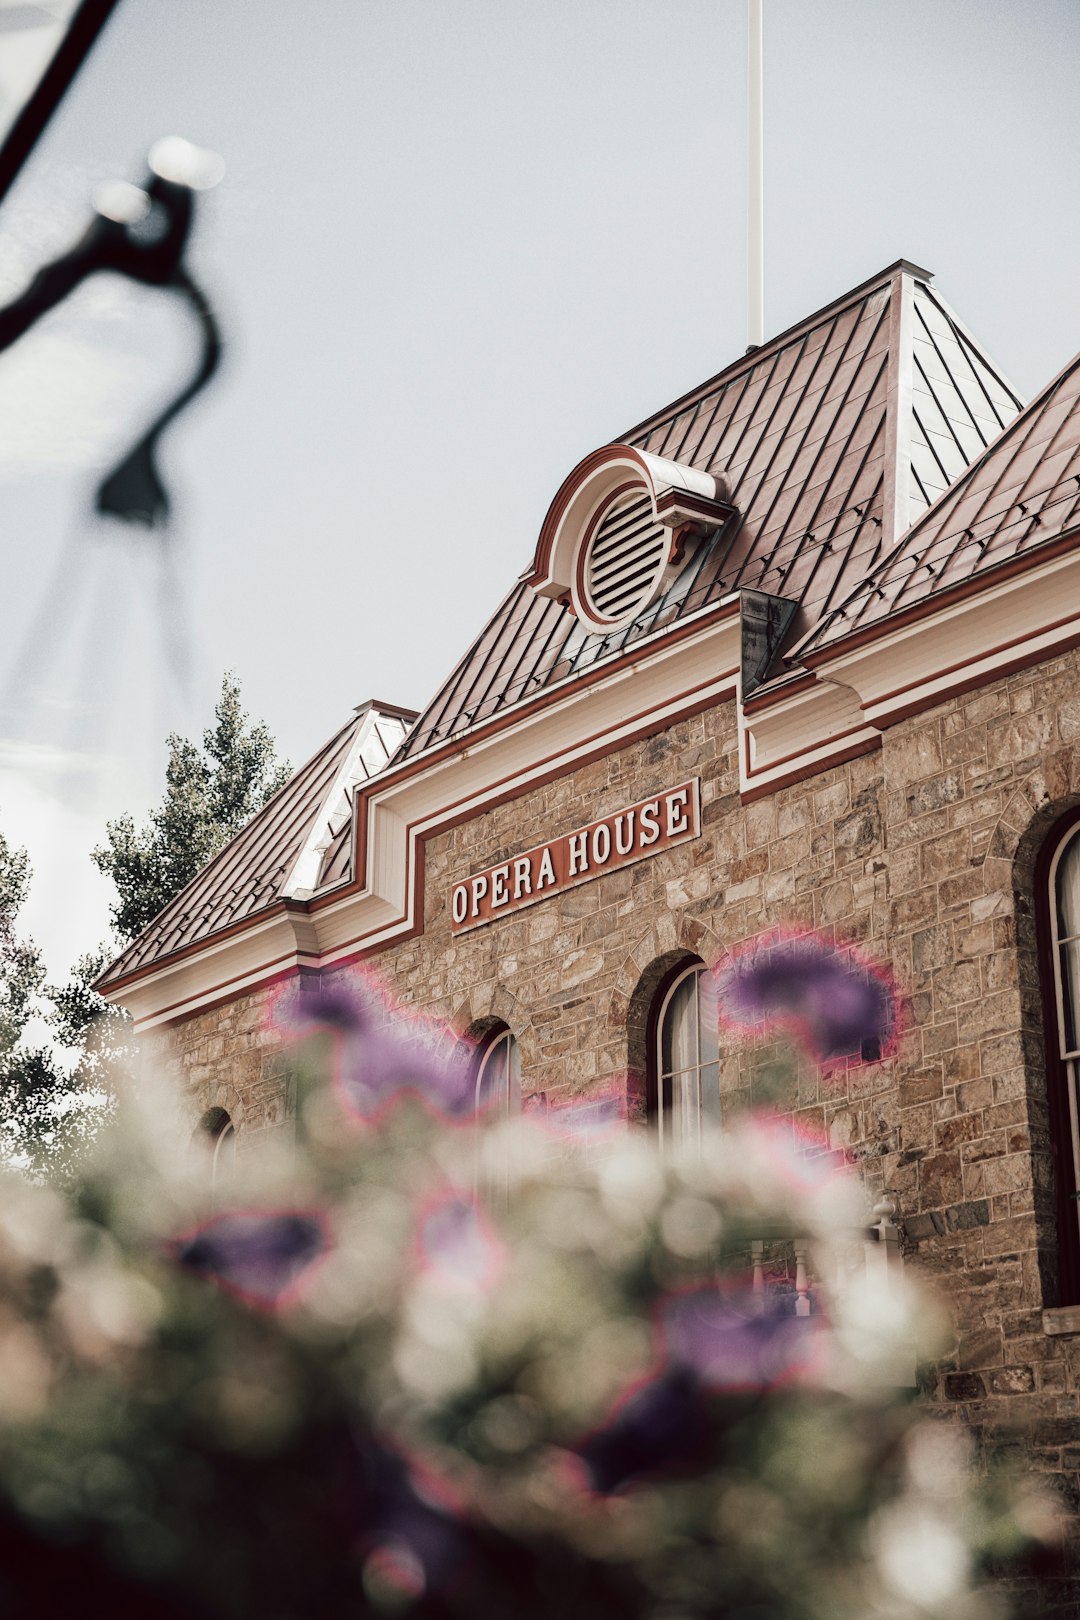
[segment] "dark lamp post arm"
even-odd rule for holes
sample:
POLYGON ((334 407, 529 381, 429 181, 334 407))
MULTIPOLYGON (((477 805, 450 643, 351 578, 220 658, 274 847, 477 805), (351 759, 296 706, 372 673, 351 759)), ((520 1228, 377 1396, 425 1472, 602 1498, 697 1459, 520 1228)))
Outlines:
MULTIPOLYGON (((170 500, 155 466, 156 445, 164 429, 205 386, 219 366, 222 347, 220 333, 207 298, 182 263, 194 215, 194 193, 200 182, 151 172, 142 189, 119 184, 107 190, 87 231, 71 250, 42 268, 19 297, 0 309, 0 353, 5 350, 90 274, 109 269, 141 283, 175 291, 196 316, 201 336, 201 352, 194 375, 160 413, 123 461, 109 474, 99 488, 95 503, 97 512, 155 528, 167 520, 170 500)), ((176 150, 187 143, 161 142, 174 173, 180 168, 176 150)))

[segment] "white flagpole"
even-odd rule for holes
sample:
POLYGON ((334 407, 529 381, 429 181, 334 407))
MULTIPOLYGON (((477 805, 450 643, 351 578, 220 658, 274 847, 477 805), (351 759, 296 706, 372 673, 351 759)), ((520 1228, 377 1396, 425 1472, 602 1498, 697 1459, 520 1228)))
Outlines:
POLYGON ((748 0, 747 115, 747 341, 750 348, 764 342, 764 216, 763 149, 763 0, 748 0))

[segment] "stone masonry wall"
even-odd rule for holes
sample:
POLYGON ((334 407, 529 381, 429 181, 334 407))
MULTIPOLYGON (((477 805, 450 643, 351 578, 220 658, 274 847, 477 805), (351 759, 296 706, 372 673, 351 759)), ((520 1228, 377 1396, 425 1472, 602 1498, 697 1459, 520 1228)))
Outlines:
POLYGON ((193 1134, 209 1110, 220 1107, 230 1115, 237 1132, 237 1152, 255 1152, 268 1131, 287 1129, 292 1101, 289 1091, 288 1068, 270 1021, 274 990, 265 988, 223 1006, 189 1018, 170 1028, 145 1037, 142 1044, 145 1061, 161 1067, 180 1092, 181 1105, 193 1134))
MULTIPOLYGON (((1037 845, 1058 815, 1080 801, 1080 654, 1072 653, 946 702, 885 732, 880 750, 744 807, 738 797, 734 709, 726 704, 595 762, 428 841, 426 854, 426 934, 380 954, 371 964, 400 1000, 474 1031, 503 1018, 520 1041, 524 1090, 558 1100, 610 1083, 629 1086, 632 1111, 639 1106, 645 1011, 653 986, 681 953, 712 961, 765 927, 796 921, 862 944, 892 968, 909 999, 909 1024, 896 1057, 820 1078, 804 1069, 789 1103, 796 1117, 860 1160, 871 1202, 884 1191, 897 1200, 911 1266, 945 1281, 957 1337, 947 1357, 926 1371, 926 1399, 1000 1445, 1025 1425, 1024 1454, 1072 1501, 1080 1486, 1080 1337, 1044 1333, 1041 1310, 1056 1303, 1052 1189, 1031 899, 1037 845), (702 779, 702 837, 454 938, 447 905, 454 881, 696 775, 702 779)), ((190 1096, 193 1123, 207 1107, 228 1107, 244 1138, 281 1125, 289 1106, 263 993, 181 1023, 171 1034, 171 1060, 190 1096)), ((753 1095, 753 1060, 746 1050, 726 1053, 720 1086, 729 1107, 753 1095)))

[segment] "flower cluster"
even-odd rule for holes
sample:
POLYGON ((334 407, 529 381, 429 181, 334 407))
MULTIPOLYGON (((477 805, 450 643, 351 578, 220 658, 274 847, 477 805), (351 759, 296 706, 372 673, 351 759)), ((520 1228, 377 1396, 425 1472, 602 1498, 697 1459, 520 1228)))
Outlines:
POLYGON ((877 1062, 892 1048, 897 1032, 898 998, 887 974, 877 965, 862 959, 854 949, 837 947, 809 932, 779 932, 755 941, 717 974, 719 1014, 729 1028, 759 1036, 777 1024, 790 1027, 821 1064, 849 1056, 877 1062))
MULTIPOLYGON (((442 1029, 396 1015, 370 981, 342 982, 283 998, 278 1007, 299 1100, 290 1128, 238 1160, 231 1182, 209 1186, 204 1160, 161 1145, 170 1099, 143 1090, 129 1100, 70 1199, 13 1181, 0 1204, 0 1539, 16 1612, 90 1611, 250 1620, 379 1615, 644 1620, 754 1614, 785 1620, 972 1618, 991 1611, 979 1571, 1040 1530, 1037 1508, 1005 1487, 977 1488, 955 1446, 895 1385, 896 1343, 923 1332, 922 1306, 908 1290, 890 1300, 887 1336, 866 1329, 878 1306, 855 1274, 840 1294, 817 1286, 866 1218, 855 1183, 775 1117, 731 1120, 695 1154, 661 1159, 615 1093, 510 1119, 475 1115, 470 1057, 442 1029)), ((890 1042, 897 1024, 888 981, 848 953, 806 938, 767 941, 717 975, 720 1017, 747 1030, 790 1019, 823 1060, 890 1042)))

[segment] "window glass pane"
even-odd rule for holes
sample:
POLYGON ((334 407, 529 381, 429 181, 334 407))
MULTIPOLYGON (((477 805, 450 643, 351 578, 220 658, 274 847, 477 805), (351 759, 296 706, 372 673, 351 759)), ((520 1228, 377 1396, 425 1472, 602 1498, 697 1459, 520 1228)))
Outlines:
POLYGON ((236 1133, 234 1125, 229 1121, 221 1130, 214 1145, 212 1176, 212 1184, 217 1188, 229 1182, 235 1164, 236 1142, 236 1133))
POLYGON ((1061 986, 1063 1005, 1064 1043, 1063 1055, 1077 1050, 1080 1019, 1077 1015, 1080 986, 1080 941, 1074 940, 1060 946, 1061 986))
POLYGON ((696 975, 692 974, 681 980, 670 997, 664 1016, 661 1044, 661 1064, 664 1075, 696 1066, 697 1052, 696 975))
POLYGON ((682 1144, 699 1141, 703 1125, 715 1126, 720 1124, 719 1047, 714 977, 699 964, 685 973, 668 994, 655 1052, 658 1069, 658 1102, 662 1115, 664 1136, 682 1144))
POLYGON ((508 1033, 507 1038, 508 1061, 506 1067, 507 1084, 506 1097, 508 1111, 516 1111, 520 1105, 520 1049, 514 1036, 508 1033))
POLYGON ((504 1031, 483 1051, 477 1076, 476 1095, 476 1109, 494 1107, 504 1114, 517 1109, 520 1097, 520 1055, 518 1045, 511 1032, 504 1031))
POLYGON ((501 1035, 486 1049, 481 1058, 477 1084, 477 1107, 485 1107, 491 1105, 500 1095, 504 1086, 504 1076, 506 1060, 506 1035, 501 1035))
POLYGON ((683 1144, 696 1140, 700 1133, 699 1101, 696 1071, 687 1071, 672 1077, 672 1130, 675 1141, 683 1144))
POLYGON ((711 972, 703 971, 697 975, 698 1012, 700 1031, 700 1061, 702 1065, 719 1063, 718 1014, 715 976, 711 972))
POLYGON ((1058 861, 1057 876, 1058 938, 1062 940, 1080 935, 1080 836, 1076 836, 1058 861))
POLYGON ((703 1064, 700 1073, 701 1109, 703 1123, 712 1127, 720 1126, 721 1119, 719 1084, 719 1062, 703 1064))

